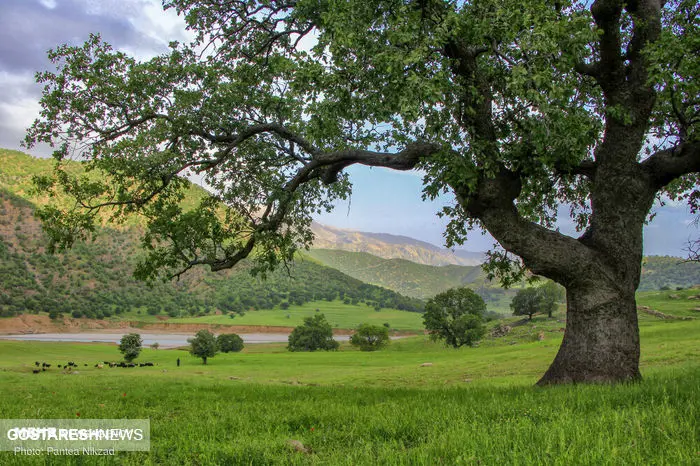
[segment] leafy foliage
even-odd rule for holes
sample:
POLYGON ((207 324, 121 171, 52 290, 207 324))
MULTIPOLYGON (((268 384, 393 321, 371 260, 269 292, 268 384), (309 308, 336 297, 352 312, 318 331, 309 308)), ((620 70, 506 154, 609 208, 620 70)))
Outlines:
POLYGON ((383 348, 390 343, 388 330, 390 329, 386 326, 377 326, 365 323, 357 327, 350 339, 350 344, 357 347, 363 351, 375 351, 383 348))
POLYGON ((293 352, 304 351, 313 351, 322 350, 329 351, 338 349, 339 343, 333 339, 332 327, 327 321, 324 314, 320 313, 304 319, 304 324, 295 328, 290 335, 288 339, 288 350, 293 352))
POLYGON ((123 355, 124 358, 127 362, 131 362, 138 357, 142 349, 142 340, 139 334, 133 333, 129 333, 121 338, 119 346, 119 350, 123 355))
POLYGON ((537 312, 546 313, 550 318, 564 296, 563 289, 554 282, 550 281, 538 287, 530 287, 519 290, 513 298, 511 306, 514 315, 527 315, 530 320, 537 312))
POLYGON ((219 351, 224 353, 233 352, 240 352, 244 347, 244 343, 242 338, 236 334, 233 333, 229 334, 219 334, 216 340, 217 346, 219 351))
POLYGON ((190 354, 203 360, 203 364, 207 364, 207 359, 216 355, 218 351, 217 341, 214 335, 209 330, 203 329, 197 332, 194 338, 187 339, 190 346, 190 354))
POLYGON ((511 303, 511 307, 514 315, 527 315, 530 320, 532 316, 538 312, 542 312, 543 304, 543 297, 537 288, 529 287, 518 291, 511 303))
POLYGON ((426 303, 426 311, 423 317, 425 326, 433 340, 443 339, 447 345, 457 348, 465 345, 474 346, 484 335, 486 331, 483 323, 486 306, 484 300, 468 287, 449 290, 437 295, 426 303))
POLYGON ((552 281, 548 281, 548 282, 538 287, 538 290, 542 297, 542 312, 545 312, 551 319, 553 312, 557 310, 558 304, 565 298, 565 292, 564 288, 552 281))

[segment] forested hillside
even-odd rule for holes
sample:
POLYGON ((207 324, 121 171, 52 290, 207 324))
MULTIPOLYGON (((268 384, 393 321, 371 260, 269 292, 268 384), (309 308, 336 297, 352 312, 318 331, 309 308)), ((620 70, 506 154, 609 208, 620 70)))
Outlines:
POLYGON ((374 307, 382 307, 421 312, 424 304, 419 300, 402 296, 393 291, 366 284, 308 258, 300 257, 289 270, 279 269, 264 281, 249 275, 249 264, 243 263, 231 270, 220 273, 211 273, 202 268, 191 271, 178 282, 156 283, 152 288, 132 278, 132 272, 140 252, 138 244, 139 229, 138 222, 100 231, 95 242, 79 243, 65 254, 50 255, 45 252, 45 239, 39 223, 33 216, 35 198, 30 195, 30 176, 50 169, 51 161, 35 159, 17 152, 0 150, 0 316, 10 316, 22 312, 38 312, 69 313, 74 316, 105 317, 135 310, 150 314, 197 315, 218 312, 242 312, 255 309, 272 309, 285 303, 300 304, 311 301, 340 299, 353 303, 363 302, 374 307))
POLYGON ((650 256, 644 258, 640 285, 638 291, 643 291, 656 290, 668 287, 668 288, 687 287, 700 284, 700 264, 696 262, 688 262, 683 259, 677 257, 663 256, 650 256))
MULTIPOLYGON (((368 253, 321 249, 314 249, 300 256, 290 270, 280 269, 263 281, 248 274, 249 264, 243 263, 231 271, 211 273, 202 268, 191 271, 178 282, 156 283, 152 288, 132 278, 132 272, 141 251, 138 245, 139 222, 103 229, 94 242, 76 244, 72 250, 64 254, 50 255, 45 253, 45 239, 39 223, 34 217, 34 204, 46 201, 31 195, 31 177, 51 170, 51 161, 38 159, 17 152, 0 149, 0 315, 7 316, 22 312, 50 312, 92 317, 106 317, 132 311, 173 316, 247 311, 254 309, 270 309, 317 300, 342 300, 349 303, 365 303, 370 306, 422 312, 423 300, 449 288, 469 285, 487 301, 491 310, 507 313, 513 290, 504 290, 486 279, 479 266, 431 266, 400 259, 384 259, 368 253)), ((683 287, 700 284, 700 264, 683 262, 679 257, 645 257, 640 290, 683 287)))

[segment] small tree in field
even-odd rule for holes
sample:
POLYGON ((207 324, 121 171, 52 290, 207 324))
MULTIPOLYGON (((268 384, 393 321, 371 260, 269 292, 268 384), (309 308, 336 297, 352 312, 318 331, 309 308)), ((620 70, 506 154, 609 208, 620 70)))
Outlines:
POLYGON ((217 344, 219 351, 224 353, 233 352, 237 352, 241 351, 244 347, 244 343, 242 339, 239 335, 231 333, 233 334, 222 334, 217 337, 217 344))
POLYGON ((539 287, 538 290, 542 297, 542 312, 547 313, 548 317, 551 318, 553 313, 557 308, 559 304, 565 297, 565 292, 564 288, 552 281, 548 281, 547 283, 539 287))
POLYGON ((518 316, 527 315, 530 321, 534 314, 541 311, 543 307, 543 297, 537 288, 525 288, 518 291, 514 297, 510 305, 514 315, 518 316))
POLYGON ((207 365, 207 358, 216 356, 217 350, 217 342, 215 336, 209 331, 204 329, 197 332, 194 338, 187 339, 190 344, 190 354, 203 359, 203 364, 207 365))
POLYGON ((533 315, 539 312, 545 313, 551 318, 559 303, 564 297, 564 288, 551 281, 537 288, 526 288, 518 291, 511 303, 511 307, 514 315, 527 315, 531 320, 533 315))
POLYGON ((296 327, 290 335, 288 341, 288 351, 294 351, 338 350, 339 343, 333 339, 332 328, 325 318, 324 314, 317 314, 312 317, 308 317, 304 319, 304 323, 300 326, 296 327))
POLYGON ((366 323, 359 325, 349 342, 354 346, 358 347, 362 351, 376 351, 388 345, 390 341, 389 337, 388 328, 384 326, 376 326, 366 323))
POLYGON ((125 335, 121 338, 119 346, 119 350, 123 355, 124 359, 128 362, 131 362, 138 357, 141 351, 142 347, 142 340, 139 334, 133 333, 125 335))
POLYGON ((483 299, 472 290, 468 288, 458 288, 449 290, 437 295, 428 301, 426 305, 426 311, 423 317, 425 327, 433 340, 443 339, 447 345, 457 348, 467 345, 472 346, 482 338, 485 333, 483 322, 483 316, 486 310, 486 305, 483 299))

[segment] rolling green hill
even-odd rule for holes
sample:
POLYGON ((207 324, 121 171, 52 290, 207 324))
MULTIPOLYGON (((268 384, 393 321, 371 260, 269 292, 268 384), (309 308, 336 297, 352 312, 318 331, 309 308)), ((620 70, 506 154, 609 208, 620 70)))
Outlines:
POLYGON ((480 266, 459 266, 455 265, 435 266, 420 264, 402 259, 385 259, 368 253, 326 249, 312 249, 307 253, 319 262, 342 271, 347 274, 368 283, 379 284, 384 287, 398 291, 403 294, 423 299, 429 298, 446 289, 472 284, 483 285, 486 280, 480 266))
POLYGON ((45 253, 45 239, 39 223, 33 216, 34 205, 43 201, 31 195, 31 176, 51 170, 51 161, 38 159, 17 152, 0 150, 0 316, 10 316, 25 312, 51 312, 98 318, 138 313, 155 315, 166 314, 172 317, 193 316, 216 313, 240 313, 252 310, 275 309, 317 301, 339 301, 354 304, 364 303, 372 308, 388 308, 418 312, 422 311, 423 303, 419 300, 402 296, 393 291, 366 284, 309 258, 297 260, 290 270, 280 269, 263 281, 249 274, 250 265, 244 262, 231 270, 220 273, 211 273, 202 268, 194 270, 178 282, 158 283, 152 288, 132 278, 132 271, 141 252, 137 242, 141 230, 137 221, 115 228, 102 228, 94 242, 78 244, 65 254, 49 255, 45 253))
MULTIPOLYGON (((457 265, 435 266, 420 264, 401 259, 385 259, 366 253, 324 249, 312 249, 308 254, 325 265, 339 270, 362 281, 394 290, 405 295, 423 299, 427 299, 449 288, 467 286, 474 289, 489 303, 490 308, 499 312, 508 313, 508 305, 514 291, 501 289, 497 283, 488 281, 480 266, 461 266, 457 265)), ((700 284, 700 263, 686 262, 682 258, 665 256, 649 256, 644 258, 639 291, 684 288, 700 284)))

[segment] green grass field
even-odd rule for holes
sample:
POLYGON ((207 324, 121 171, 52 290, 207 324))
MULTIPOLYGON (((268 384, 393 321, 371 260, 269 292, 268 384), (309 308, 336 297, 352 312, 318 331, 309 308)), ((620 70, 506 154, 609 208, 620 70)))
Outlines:
POLYGON ((252 325, 294 327, 301 324, 305 317, 313 316, 317 309, 326 316, 327 320, 333 327, 343 329, 352 329, 365 322, 377 325, 390 324, 391 328, 399 330, 423 330, 423 324, 422 315, 418 313, 387 309, 376 310, 364 304, 354 305, 335 300, 330 302, 326 301, 315 301, 300 306, 292 305, 286 310, 279 309, 252 311, 246 312, 244 316, 237 316, 232 319, 227 315, 213 315, 200 317, 178 318, 167 320, 172 323, 205 323, 231 325, 252 325))
POLYGON ((156 362, 155 368, 94 369, 94 362, 120 359, 115 345, 102 344, 0 342, 1 418, 90 418, 151 418, 151 451, 147 453, 121 453, 111 458, 70 457, 32 458, 0 453, 0 464, 238 464, 403 464, 407 465, 460 464, 700 464, 700 343, 700 320, 665 321, 649 317, 640 318, 643 382, 634 385, 537 388, 533 385, 551 362, 561 341, 560 322, 537 316, 533 321, 516 327, 507 337, 486 339, 479 348, 448 349, 421 336, 394 341, 385 352, 361 353, 344 344, 337 353, 288 353, 282 345, 250 345, 241 353, 216 355, 206 366, 183 350, 144 350, 139 360, 156 362), (78 374, 65 375, 54 364, 72 360, 79 363, 78 374), (31 374, 34 360, 54 363, 47 373, 31 374), (289 446, 289 440, 300 440, 310 453, 298 452, 289 446), (544 341, 532 341, 538 332, 545 332, 544 341), (178 356, 183 366, 175 367, 178 356))
POLYGON ((638 293, 637 300, 639 305, 644 305, 666 314, 682 317, 691 317, 700 318, 700 289, 687 289, 683 290, 661 291, 651 291, 638 293))
MULTIPOLYGON (((232 319, 227 315, 211 315, 199 317, 167 318, 168 323, 200 323, 226 325, 294 327, 301 324, 304 318, 315 314, 316 309, 323 313, 334 328, 343 329, 353 329, 363 322, 378 325, 389 323, 392 329, 406 331, 420 331, 424 330, 422 316, 418 313, 387 309, 376 310, 363 304, 353 305, 336 300, 331 302, 325 301, 314 301, 300 306, 292 305, 286 310, 281 309, 253 311, 246 312, 244 316, 237 315, 232 319)), ((700 317, 700 311, 693 310, 700 307, 700 300, 688 299, 688 297, 700 295, 700 290, 682 290, 680 291, 664 291, 642 292, 638 294, 638 304, 648 306, 661 312, 680 317, 700 317), (669 299, 669 295, 680 298, 669 299)), ((147 323, 162 322, 163 316, 151 316, 144 311, 140 314, 131 311, 111 320, 130 320, 147 323)), ((556 323, 547 319, 539 319, 543 324, 556 330, 564 326, 562 322, 556 323)), ((645 314, 641 314, 640 319, 656 319, 645 314)), ((507 304, 501 303, 502 308, 508 308, 507 304)))

